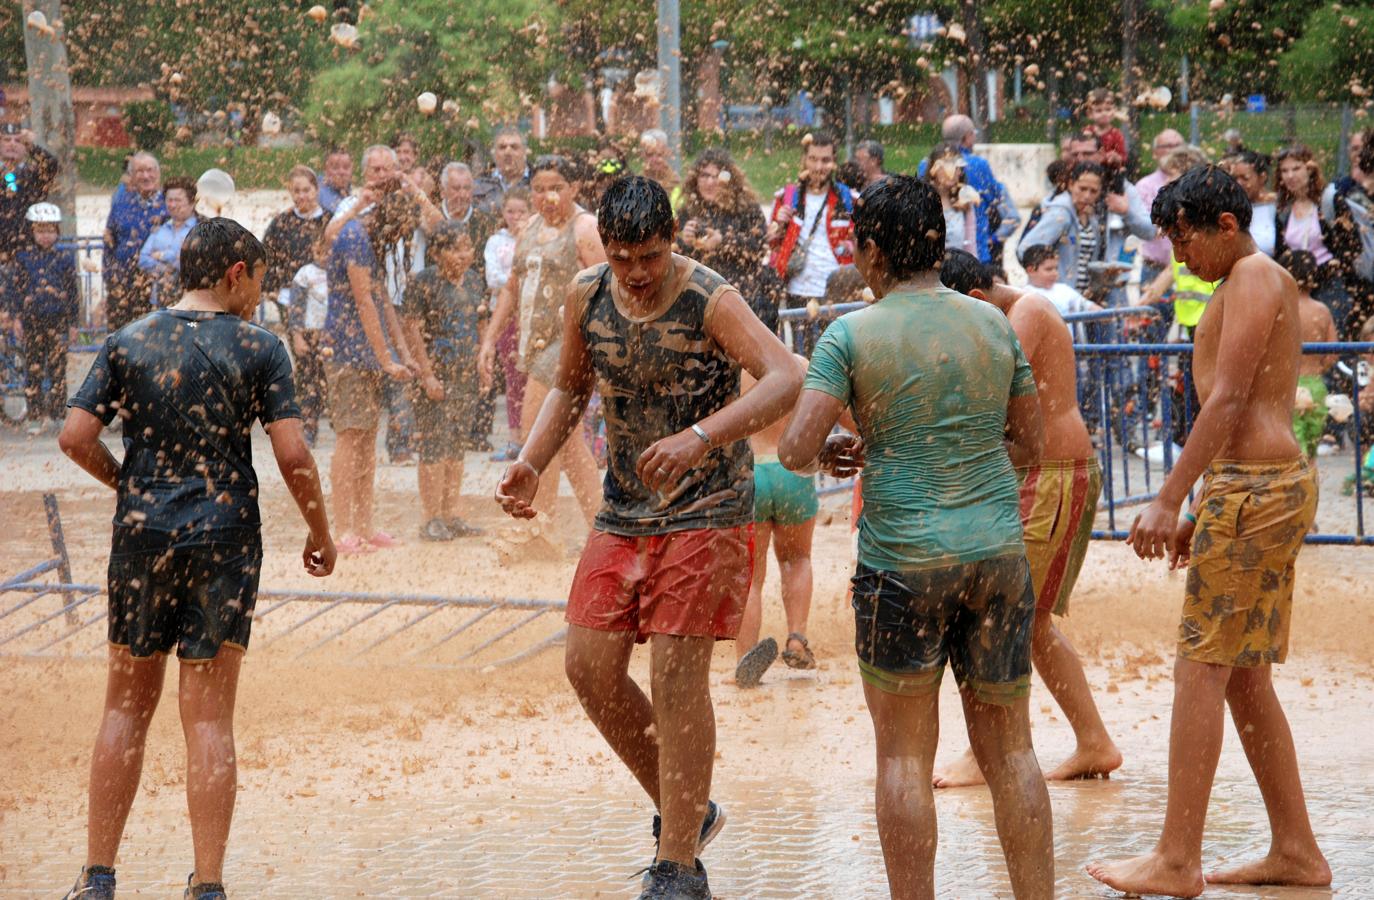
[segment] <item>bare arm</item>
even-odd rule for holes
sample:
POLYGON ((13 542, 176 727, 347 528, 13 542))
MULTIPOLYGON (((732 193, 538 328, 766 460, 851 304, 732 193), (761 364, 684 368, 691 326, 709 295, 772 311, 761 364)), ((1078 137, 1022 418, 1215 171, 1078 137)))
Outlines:
MULTIPOLYGON (((1324 342, 1335 342, 1339 339, 1331 310, 1323 305, 1324 326, 1322 340, 1324 342)), ((1334 365, 1338 359, 1338 354, 1324 354, 1320 358, 1323 369, 1327 369, 1334 365)))
POLYGON ((391 374, 393 368, 398 368, 391 358, 387 348, 382 328, 382 324, 373 297, 373 285, 371 273, 367 266, 349 264, 347 268, 348 279, 365 337, 376 358, 384 370, 391 374))
POLYGON ((579 215, 574 223, 574 234, 577 247, 579 263, 584 269, 608 261, 599 233, 595 216, 591 215, 579 215))
POLYGON ((417 365, 417 374, 422 378, 426 379, 433 376, 433 367, 425 348, 421 327, 421 321, 418 317, 405 316, 403 320, 404 337, 409 350, 417 365))
POLYGON ((1044 426, 1038 393, 1010 398, 1007 410, 1007 450, 1014 467, 1023 468, 1037 465, 1042 457, 1044 441, 1044 426))
POLYGON ((328 575, 333 569, 336 553, 330 532, 324 499, 315 460, 304 438, 303 424, 299 418, 283 418, 265 425, 280 473, 309 529, 303 560, 306 570, 314 576, 328 575))
POLYGON ((1142 288, 1137 305, 1147 305, 1160 302, 1173 283, 1173 270, 1170 266, 1162 269, 1159 273, 1148 285, 1142 288))
POLYGON ((409 349, 405 333, 394 304, 383 297, 380 302, 383 313, 383 319, 392 339, 392 343, 401 359, 401 363, 413 373, 418 371, 415 360, 409 349))
POLYGON ((58 440, 59 447, 63 453, 98 481, 111 489, 117 489, 120 465, 100 438, 104 425, 100 418, 86 410, 74 407, 69 411, 58 440))
POLYGON ((495 361, 495 346, 506 326, 506 322, 514 312, 519 294, 520 280, 513 273, 496 296, 491 315, 480 342, 478 358, 478 370, 483 390, 489 390, 492 385, 495 361))
POLYGON ((788 469, 795 472, 806 473, 815 470, 817 460, 836 423, 845 412, 845 402, 826 392, 807 388, 801 392, 778 446, 779 461, 788 469))

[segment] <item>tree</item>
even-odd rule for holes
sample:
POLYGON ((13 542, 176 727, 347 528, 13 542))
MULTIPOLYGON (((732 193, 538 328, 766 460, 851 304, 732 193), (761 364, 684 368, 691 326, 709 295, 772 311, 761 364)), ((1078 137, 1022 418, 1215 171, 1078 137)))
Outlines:
POLYGON ((1188 54, 1192 85, 1198 93, 1218 97, 1228 93, 1237 98, 1261 93, 1273 100, 1298 99, 1285 90, 1280 78, 1280 59, 1301 36, 1310 15, 1325 4, 1320 0, 1247 0, 1243 3, 1232 1, 1214 9, 1210 3, 1167 4, 1170 8, 1168 16, 1172 31, 1170 49, 1175 55, 1188 54))
POLYGON ((1374 6, 1331 6, 1314 11, 1307 20, 1302 35, 1279 60, 1279 83, 1290 95, 1332 101, 1349 101, 1367 106, 1374 95, 1374 6))

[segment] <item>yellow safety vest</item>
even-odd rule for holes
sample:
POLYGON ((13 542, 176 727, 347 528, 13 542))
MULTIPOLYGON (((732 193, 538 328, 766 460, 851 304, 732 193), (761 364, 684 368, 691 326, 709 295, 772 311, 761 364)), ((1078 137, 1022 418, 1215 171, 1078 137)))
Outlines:
POLYGON ((1198 324, 1216 287, 1217 282, 1208 282, 1190 272, 1185 265, 1171 257, 1173 280, 1173 299, 1176 321, 1181 325, 1191 328, 1198 324))

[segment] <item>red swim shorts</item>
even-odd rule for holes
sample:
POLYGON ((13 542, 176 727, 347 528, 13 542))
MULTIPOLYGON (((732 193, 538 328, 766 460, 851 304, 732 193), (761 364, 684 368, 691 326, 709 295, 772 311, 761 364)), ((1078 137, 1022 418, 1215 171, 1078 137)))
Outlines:
POLYGON ((630 537, 592 531, 575 574, 565 618, 569 624, 601 631, 634 631, 639 643, 656 634, 734 639, 739 629, 752 577, 754 545, 752 524, 730 528, 685 530, 650 536, 630 537))

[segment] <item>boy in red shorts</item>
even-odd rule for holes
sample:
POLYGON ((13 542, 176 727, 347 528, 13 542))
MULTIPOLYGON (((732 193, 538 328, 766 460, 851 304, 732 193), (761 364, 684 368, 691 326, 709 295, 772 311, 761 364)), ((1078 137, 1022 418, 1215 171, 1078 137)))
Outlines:
POLYGON ((556 379, 517 461, 506 471, 495 497, 509 515, 529 519, 541 472, 576 427, 593 387, 599 388, 606 422, 609 457, 604 499, 569 592, 566 673, 589 717, 656 805, 657 855, 644 880, 644 897, 710 898, 709 885, 697 853, 723 826, 723 811, 708 800, 715 752, 715 724, 708 679, 714 641, 736 637, 752 569, 753 480, 748 435, 786 415, 801 388, 801 373, 783 344, 762 325, 735 289, 712 270, 671 252, 675 221, 666 191, 649 179, 627 176, 609 186, 598 210, 598 226, 609 262, 582 271, 569 287, 564 304, 564 341, 556 379), (634 645, 650 642, 652 701, 626 673, 634 645), (741 367, 759 380, 745 397, 738 394, 741 367))

